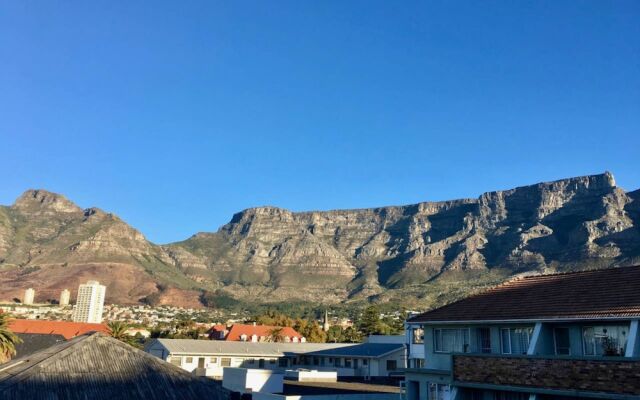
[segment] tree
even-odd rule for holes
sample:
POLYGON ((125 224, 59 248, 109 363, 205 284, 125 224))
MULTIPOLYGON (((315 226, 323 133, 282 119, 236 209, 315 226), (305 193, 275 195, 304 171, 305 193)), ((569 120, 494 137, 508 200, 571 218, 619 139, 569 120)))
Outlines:
POLYGON ((347 327, 343 332, 343 341, 349 343, 358 343, 362 341, 362 335, 358 330, 353 327, 347 327))
POLYGON ((277 327, 275 328, 270 330, 268 334, 267 341, 272 342, 284 342, 283 328, 281 327, 277 327))
POLYGON ((16 354, 15 345, 17 345, 23 341, 18 337, 10 330, 8 326, 9 322, 9 317, 7 314, 0 312, 0 364, 8 361, 16 354))
POLYGON ((297 324, 296 330, 303 336, 307 339, 307 342, 314 343, 324 343, 327 339, 327 335, 320 325, 317 321, 310 322, 305 319, 301 319, 299 324, 297 324))
POLYGON ((391 333, 391 328, 385 323, 381 319, 379 309, 373 305, 366 308, 362 315, 361 319, 358 323, 358 327, 362 334, 366 336, 371 335, 385 335, 391 333))
POLYGON ((344 337, 343 330, 340 326, 331 326, 327 332, 326 341, 326 342, 331 343, 336 343, 343 342, 345 341, 344 337))
POLYGON ((114 338, 127 343, 130 336, 126 332, 128 328, 127 324, 123 322, 119 321, 112 321, 108 323, 109 334, 114 338))

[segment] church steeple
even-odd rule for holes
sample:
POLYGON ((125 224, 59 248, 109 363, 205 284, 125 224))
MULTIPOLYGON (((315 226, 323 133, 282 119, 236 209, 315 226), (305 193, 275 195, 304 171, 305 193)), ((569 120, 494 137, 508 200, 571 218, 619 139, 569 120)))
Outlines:
POLYGON ((323 329, 325 332, 329 330, 330 326, 328 315, 328 311, 326 310, 325 309, 325 313, 323 325, 323 329))

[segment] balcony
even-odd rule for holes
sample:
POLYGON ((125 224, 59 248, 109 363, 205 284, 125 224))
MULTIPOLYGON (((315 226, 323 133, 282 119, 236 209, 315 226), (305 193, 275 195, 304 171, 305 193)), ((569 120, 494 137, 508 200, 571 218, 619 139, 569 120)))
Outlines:
POLYGON ((602 357, 597 358, 553 356, 513 356, 484 354, 480 355, 469 355, 455 354, 453 358, 453 380, 461 386, 502 386, 530 388, 533 393, 536 389, 575 392, 593 392, 620 395, 640 395, 640 358, 602 357))

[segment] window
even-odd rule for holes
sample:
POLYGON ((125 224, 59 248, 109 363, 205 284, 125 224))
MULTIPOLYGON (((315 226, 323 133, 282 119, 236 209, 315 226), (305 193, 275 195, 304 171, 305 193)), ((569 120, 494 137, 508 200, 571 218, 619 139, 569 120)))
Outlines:
POLYGON ((177 366, 181 366, 182 362, 182 357, 180 357, 172 356, 170 359, 170 363, 177 366))
POLYGON ((501 329, 501 349, 503 354, 526 354, 529 346, 531 336, 533 332, 533 327, 527 327, 525 328, 505 328, 501 329))
POLYGON ((490 328, 478 328, 477 332, 478 346, 478 350, 482 353, 491 353, 491 343, 490 328))
POLYGON ((186 357, 186 361, 184 361, 188 364, 194 363, 193 362, 193 357, 186 357))
POLYGON ((387 371, 395 371, 397 368, 397 361, 395 360, 387 360, 386 363, 386 367, 387 371))
POLYGON ((274 359, 270 359, 269 362, 269 364, 276 364, 276 360, 274 359))
POLYGON ((424 368, 425 362, 425 360, 421 358, 415 358, 417 359, 413 359, 413 368, 424 368))
POLYGON ((583 328, 584 355, 610 356, 622 356, 625 354, 628 334, 628 326, 622 325, 610 325, 606 326, 595 326, 583 328))
POLYGON ((412 332, 412 343, 415 344, 420 344, 424 343, 424 330, 421 328, 414 328, 412 332))
POLYGON ((345 368, 352 368, 352 359, 348 358, 346 358, 345 361, 345 368))
POLYGON ((434 339, 435 343, 434 347, 436 352, 450 353, 451 352, 468 352, 469 344, 469 329, 434 329, 434 339))
POLYGON ((555 328, 554 331, 555 355, 571 355, 569 328, 555 328))
POLYGON ((288 367, 288 359, 283 357, 284 358, 279 358, 278 363, 279 366, 282 367, 288 367))
POLYGON ((211 357, 210 360, 209 364, 217 364, 218 362, 218 361, 217 357, 211 357))
POLYGON ((363 359, 362 361, 362 365, 365 366, 369 365, 368 364, 368 359, 363 359))
POLYGON ((316 366, 320 364, 319 357, 313 357, 313 365, 317 365, 316 366))
POLYGON ((339 358, 334 358, 334 366, 339 367, 341 366, 341 361, 340 363, 341 359, 339 358))
POLYGON ((448 400, 450 397, 450 386, 441 384, 429 383, 428 386, 428 400, 448 400))
POLYGON ((247 359, 246 361, 248 365, 253 365, 255 364, 255 360, 253 359, 247 359))
POLYGON ((495 400, 528 400, 529 398, 529 394, 525 393, 516 392, 496 391, 493 396, 495 400))
POLYGON ((231 363, 231 358, 221 358, 221 366, 224 367, 230 367, 231 363))

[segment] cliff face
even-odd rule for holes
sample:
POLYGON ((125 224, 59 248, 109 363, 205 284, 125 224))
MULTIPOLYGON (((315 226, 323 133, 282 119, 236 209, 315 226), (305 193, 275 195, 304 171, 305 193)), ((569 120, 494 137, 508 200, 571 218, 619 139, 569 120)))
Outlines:
MULTIPOLYGON (((11 207, 0 209, 0 278, 9 265, 25 266, 58 263, 73 264, 111 262, 137 268, 150 282, 188 289, 221 289, 238 298, 271 301, 295 298, 313 301, 333 302, 394 292, 399 296, 423 296, 427 284, 453 272, 462 291, 469 282, 468 277, 484 276, 496 270, 506 271, 507 275, 521 272, 600 267, 634 263, 640 260, 640 191, 627 193, 616 187, 612 174, 606 173, 482 194, 479 198, 370 209, 296 213, 273 207, 258 207, 239 212, 216 233, 200 233, 185 241, 164 246, 152 245, 137 231, 112 215, 95 209, 81 210, 63 197, 40 191, 28 191, 11 207)), ((147 292, 158 291, 151 285, 147 292)))
POLYGON ((616 186, 612 174, 579 177, 483 194, 479 198, 373 209, 296 213, 272 207, 252 208, 237 214, 216 233, 199 234, 186 241, 165 247, 179 267, 205 270, 229 284, 263 285, 276 290, 276 297, 284 297, 277 289, 289 286, 308 286, 306 292, 314 297, 323 290, 334 289, 329 295, 343 298, 361 293, 371 295, 389 289, 424 283, 446 271, 488 270, 494 268, 505 268, 514 272, 608 266, 632 261, 639 256, 640 232, 638 191, 627 194, 616 186))

